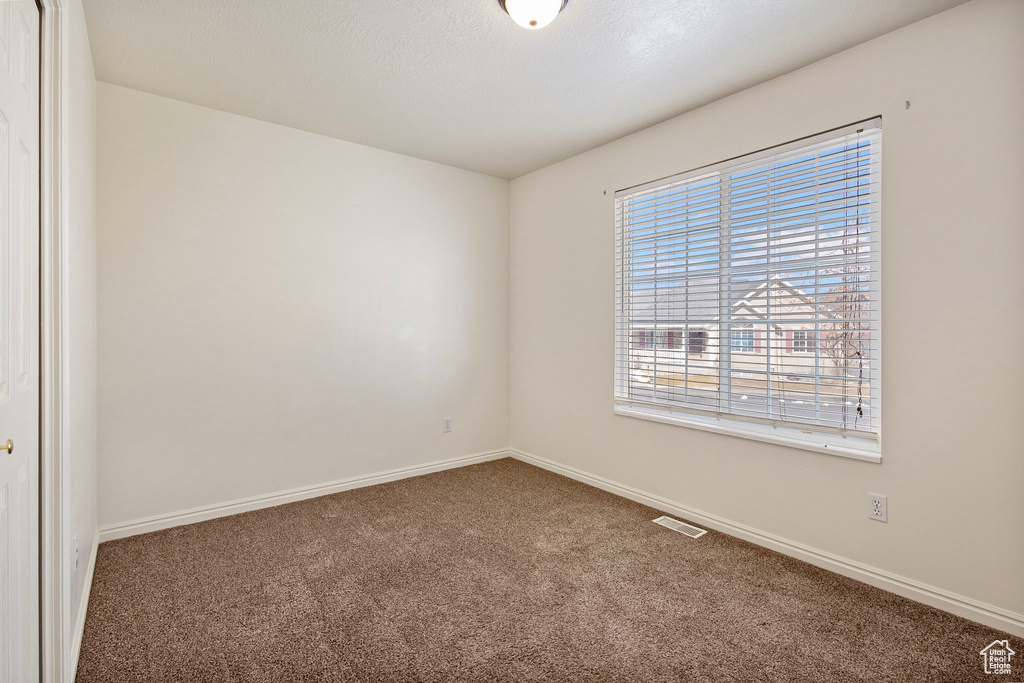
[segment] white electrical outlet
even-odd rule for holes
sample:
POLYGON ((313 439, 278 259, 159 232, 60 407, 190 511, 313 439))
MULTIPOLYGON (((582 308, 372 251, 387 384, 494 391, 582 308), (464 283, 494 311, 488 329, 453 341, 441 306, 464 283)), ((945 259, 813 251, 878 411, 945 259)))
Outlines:
POLYGON ((75 571, 77 571, 79 564, 79 542, 78 533, 76 532, 73 538, 73 566, 75 571))
POLYGON ((443 422, 442 429, 443 433, 450 433, 452 430, 452 417, 444 417, 443 422))
POLYGON ((869 518, 878 521, 887 522, 887 497, 883 495, 873 494, 869 493, 869 518))

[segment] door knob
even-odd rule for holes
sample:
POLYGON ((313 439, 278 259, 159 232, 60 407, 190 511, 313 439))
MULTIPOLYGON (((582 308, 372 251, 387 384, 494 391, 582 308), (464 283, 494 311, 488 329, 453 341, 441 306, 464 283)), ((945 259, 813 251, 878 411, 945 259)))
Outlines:
POLYGON ((14 445, 13 440, 9 439, 6 441, 6 445, 0 445, 0 450, 6 450, 8 454, 12 454, 14 449, 14 445))

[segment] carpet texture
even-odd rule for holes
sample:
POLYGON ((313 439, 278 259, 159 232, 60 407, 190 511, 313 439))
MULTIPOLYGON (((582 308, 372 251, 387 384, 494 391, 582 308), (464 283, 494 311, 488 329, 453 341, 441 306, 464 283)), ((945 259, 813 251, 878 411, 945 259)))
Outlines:
POLYGON ((695 540, 652 523, 657 511, 509 458, 110 542, 100 545, 76 683, 185 682, 213 683, 506 681, 923 681, 1024 680, 1024 641, 714 531, 695 540), (1006 638, 1017 654, 1011 676, 985 676, 979 652, 993 640, 1006 638))

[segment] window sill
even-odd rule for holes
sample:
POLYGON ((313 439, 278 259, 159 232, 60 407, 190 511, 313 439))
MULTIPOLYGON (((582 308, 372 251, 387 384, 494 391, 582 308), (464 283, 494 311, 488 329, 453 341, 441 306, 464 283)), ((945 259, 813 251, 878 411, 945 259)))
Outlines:
POLYGON ((614 404, 614 414, 718 433, 821 453, 876 463, 882 462, 879 444, 869 439, 845 438, 839 435, 825 433, 809 434, 797 429, 719 418, 683 414, 651 408, 642 408, 621 404, 614 404))

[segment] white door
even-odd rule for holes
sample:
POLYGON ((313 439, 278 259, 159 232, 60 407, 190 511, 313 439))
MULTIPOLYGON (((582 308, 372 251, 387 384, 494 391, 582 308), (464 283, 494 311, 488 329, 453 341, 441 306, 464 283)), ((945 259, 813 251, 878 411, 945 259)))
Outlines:
POLYGON ((0 683, 30 683, 39 677, 39 555, 38 536, 39 476, 39 148, 39 12, 33 0, 0 1, 0 446, 0 650, 0 683))

